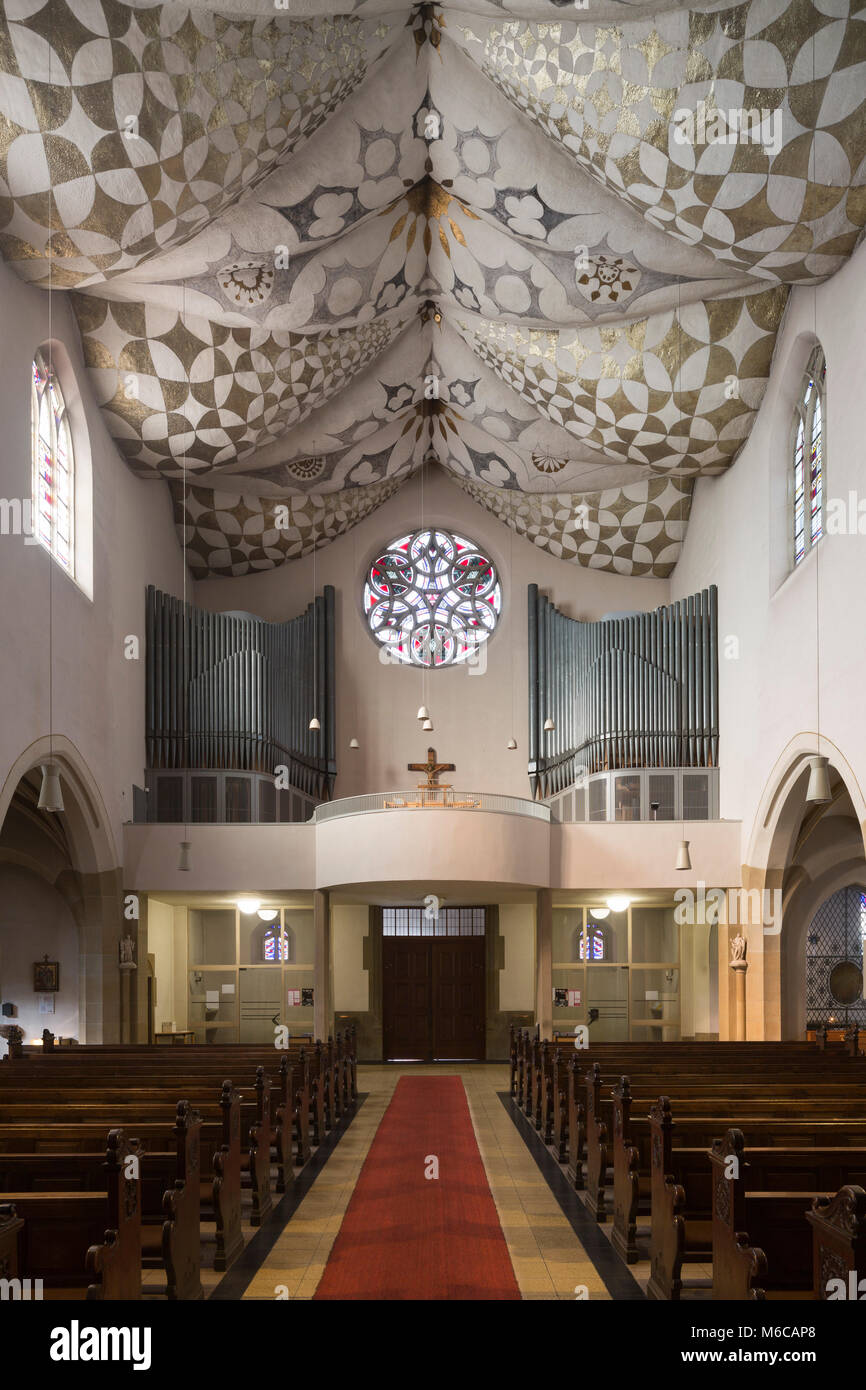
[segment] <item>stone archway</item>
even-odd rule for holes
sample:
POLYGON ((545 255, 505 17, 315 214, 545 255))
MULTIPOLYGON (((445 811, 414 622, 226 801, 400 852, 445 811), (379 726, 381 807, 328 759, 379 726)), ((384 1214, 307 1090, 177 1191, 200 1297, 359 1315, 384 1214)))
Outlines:
MULTIPOLYGON (((742 873, 742 886, 753 894, 754 909, 742 927, 748 941, 747 1010, 747 1038, 802 1038, 805 1024, 805 962, 803 950, 806 930, 819 904, 837 889, 861 879, 866 869, 864 834, 866 827, 866 801, 851 768, 839 750, 822 737, 821 752, 830 759, 831 802, 817 806, 806 802, 810 758, 818 752, 814 735, 804 734, 791 741, 778 760, 768 782, 756 817, 742 873)), ((720 1013, 729 1013, 733 982, 728 979, 729 990, 720 992, 720 1013)), ((728 943, 738 928, 729 927, 725 935, 725 957, 728 943)))
POLYGON ((0 792, 0 863, 15 866, 52 885, 65 901, 78 928, 80 977, 79 1036, 83 1042, 118 1041, 129 1029, 121 1015, 122 988, 118 963, 118 941, 124 930, 137 926, 123 921, 122 874, 106 810, 94 778, 72 742, 60 735, 35 741, 12 766, 0 792), (60 813, 41 812, 36 806, 41 778, 40 767, 50 758, 58 765, 65 809, 60 813))

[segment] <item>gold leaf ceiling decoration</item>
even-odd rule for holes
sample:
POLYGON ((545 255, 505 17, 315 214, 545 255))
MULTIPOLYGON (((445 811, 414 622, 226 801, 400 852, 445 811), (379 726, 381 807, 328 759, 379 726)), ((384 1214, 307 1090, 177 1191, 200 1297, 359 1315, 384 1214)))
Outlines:
POLYGON ((730 467, 759 409, 790 285, 821 281, 845 263, 866 225, 866 46, 863 8, 849 0, 750 0, 737 6, 593 0, 591 15, 559 0, 474 0, 470 6, 305 0, 301 19, 273 0, 178 5, 139 0, 13 0, 0 21, 0 252, 25 280, 70 294, 93 390, 123 459, 141 477, 167 480, 197 574, 237 574, 282 564, 356 523, 425 461, 438 463, 499 519, 564 559, 621 573, 667 575, 679 554, 695 479, 730 467), (269 509, 280 503, 294 522, 274 536, 269 509))

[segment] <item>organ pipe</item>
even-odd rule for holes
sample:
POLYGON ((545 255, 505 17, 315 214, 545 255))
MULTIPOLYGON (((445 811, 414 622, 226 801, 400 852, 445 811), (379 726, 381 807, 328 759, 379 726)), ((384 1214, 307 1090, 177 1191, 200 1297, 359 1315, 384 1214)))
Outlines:
POLYGON ((718 766, 718 596, 716 586, 651 612, 587 623, 566 617, 533 585, 528 586, 529 693, 529 774, 533 795, 546 798, 574 783, 584 766, 589 774, 612 769, 718 766), (553 718, 556 730, 545 734, 543 726, 546 718, 553 718))
POLYGON ((146 743, 148 768, 238 769, 272 774, 278 765, 287 765, 292 787, 324 800, 332 794, 336 773, 335 652, 334 589, 328 585, 301 616, 282 623, 269 623, 247 615, 217 614, 195 608, 149 585, 146 596, 146 743), (321 722, 321 732, 310 732, 307 725, 315 713, 321 722), (314 691, 319 708, 313 709, 314 691))

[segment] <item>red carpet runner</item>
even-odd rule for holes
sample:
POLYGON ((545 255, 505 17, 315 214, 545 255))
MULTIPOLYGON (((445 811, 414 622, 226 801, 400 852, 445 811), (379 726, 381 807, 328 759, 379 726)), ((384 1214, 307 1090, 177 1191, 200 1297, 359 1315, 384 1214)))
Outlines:
POLYGON ((520 1300, 519 1290, 475 1138, 463 1084, 459 1076, 402 1077, 375 1136, 315 1296, 320 1299, 395 1300, 520 1300), (438 1157, 439 1178, 425 1178, 431 1155, 438 1157))

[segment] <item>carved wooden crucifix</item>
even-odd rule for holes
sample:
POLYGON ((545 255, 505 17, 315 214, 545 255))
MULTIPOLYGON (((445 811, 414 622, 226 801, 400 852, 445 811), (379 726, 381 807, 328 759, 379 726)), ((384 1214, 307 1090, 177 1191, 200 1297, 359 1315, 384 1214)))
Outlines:
POLYGON ((437 762, 435 749, 428 748, 427 762, 423 764, 407 764, 408 770, 427 773, 427 788, 433 788, 439 786, 438 779, 440 773, 455 770, 455 764, 437 762))

